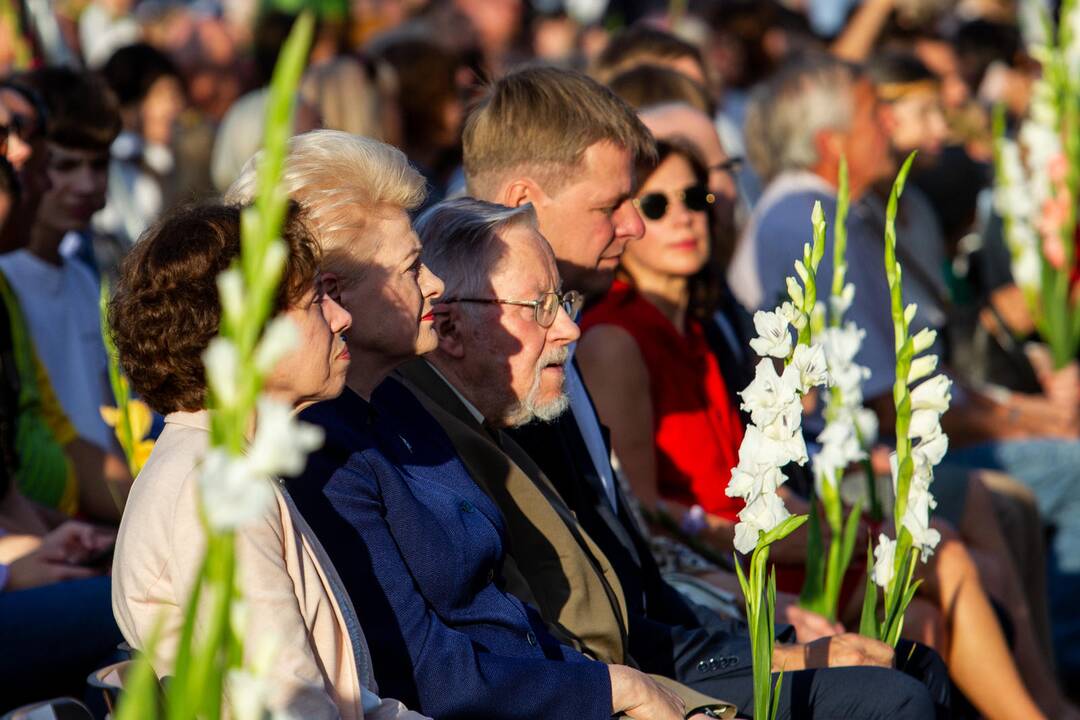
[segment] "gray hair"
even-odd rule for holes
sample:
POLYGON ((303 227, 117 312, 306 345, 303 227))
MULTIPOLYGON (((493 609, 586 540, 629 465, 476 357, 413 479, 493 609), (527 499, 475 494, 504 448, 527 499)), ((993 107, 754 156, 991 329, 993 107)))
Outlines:
MULTIPOLYGON (((425 181, 400 150, 382 142, 340 131, 322 129, 296 135, 289 140, 282 185, 289 197, 300 205, 322 251, 324 267, 348 275, 355 272, 355 261, 369 256, 376 250, 373 243, 357 243, 364 230, 365 219, 385 207, 409 211, 419 206, 425 195, 425 181)), ((248 161, 240 175, 225 194, 225 203, 243 205, 253 201, 257 176, 257 165, 263 155, 261 151, 248 161)))
POLYGON ((815 139, 819 132, 829 130, 844 131, 852 125, 854 109, 853 87, 863 76, 862 71, 854 65, 826 56, 803 57, 787 66, 754 93, 747 109, 745 128, 747 151, 751 163, 766 182, 785 171, 811 169, 819 160, 815 139))
POLYGON ((535 211, 530 203, 514 208, 467 197, 444 201, 428 209, 417 220, 414 226, 422 245, 421 260, 432 272, 443 280, 445 286, 444 297, 468 297, 482 292, 487 281, 496 270, 508 249, 499 236, 507 230, 516 227, 526 227, 536 230, 538 226, 535 211))

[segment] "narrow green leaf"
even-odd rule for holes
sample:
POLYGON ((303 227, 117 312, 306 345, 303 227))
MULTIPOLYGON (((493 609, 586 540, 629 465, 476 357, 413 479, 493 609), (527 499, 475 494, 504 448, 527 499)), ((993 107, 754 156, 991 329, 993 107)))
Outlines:
POLYGON ((867 565, 868 571, 865 583, 864 594, 860 621, 859 634, 869 638, 880 639, 880 630, 877 617, 877 587, 869 575, 869 570, 873 568, 874 560, 872 548, 868 542, 867 559, 867 565))

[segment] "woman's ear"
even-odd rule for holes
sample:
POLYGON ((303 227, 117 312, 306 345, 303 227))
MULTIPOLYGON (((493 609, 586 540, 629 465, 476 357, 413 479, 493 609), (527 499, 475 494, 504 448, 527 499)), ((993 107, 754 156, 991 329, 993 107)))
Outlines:
POLYGON ((452 303, 436 303, 433 308, 435 317, 434 326, 439 338, 438 350, 452 358, 459 359, 463 357, 465 353, 464 343, 462 342, 459 312, 459 307, 452 303))
POLYGON ((340 278, 336 273, 325 271, 320 276, 323 292, 332 298, 335 302, 344 307, 341 297, 340 278))

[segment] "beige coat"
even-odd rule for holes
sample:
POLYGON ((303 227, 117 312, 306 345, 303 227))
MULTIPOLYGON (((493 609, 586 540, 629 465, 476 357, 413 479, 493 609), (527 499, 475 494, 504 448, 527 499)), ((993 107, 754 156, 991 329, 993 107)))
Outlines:
MULTIPOLYGON (((273 637, 278 649, 269 677, 271 709, 287 709, 294 717, 364 719, 363 704, 373 707, 377 690, 366 644, 355 655, 342 612, 332 590, 331 579, 340 585, 331 563, 290 499, 275 488, 275 501, 258 520, 236 533, 239 580, 247 609, 246 652, 251 656, 259 651, 259 644, 273 637)), ((129 496, 117 540, 113 570, 112 598, 114 614, 125 639, 135 648, 144 648, 158 623, 162 623, 153 663, 159 677, 171 674, 183 621, 182 610, 197 575, 206 544, 197 509, 198 468, 209 441, 209 414, 204 412, 168 414, 165 428, 129 496)), ((383 700, 365 715, 370 718, 423 718, 392 700, 383 700)))

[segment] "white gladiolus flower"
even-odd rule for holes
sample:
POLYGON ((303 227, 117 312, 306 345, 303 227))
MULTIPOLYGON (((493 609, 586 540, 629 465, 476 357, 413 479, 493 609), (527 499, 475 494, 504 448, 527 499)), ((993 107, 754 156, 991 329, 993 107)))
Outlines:
POLYGON ((261 720, 265 717, 266 703, 269 692, 269 686, 265 677, 260 676, 255 673, 243 668, 230 668, 226 676, 226 696, 231 712, 231 717, 237 720, 261 720))
POLYGON ((952 382, 946 375, 937 375, 921 383, 911 391, 911 397, 912 409, 916 411, 925 410, 932 410, 940 414, 947 411, 951 400, 951 388, 952 382))
POLYGON ((795 277, 789 276, 785 279, 787 292, 794 304, 801 307, 805 304, 805 299, 804 292, 795 277))
POLYGON ((919 355, 932 347, 937 337, 937 331, 930 328, 924 328, 917 333, 912 339, 914 351, 914 355, 919 355))
POLYGON ((741 497, 749 501, 763 493, 774 493, 787 479, 778 466, 752 462, 742 463, 732 470, 731 480, 725 490, 725 494, 730 497, 741 497))
POLYGON ((228 339, 221 337, 215 337, 210 342, 202 357, 206 372, 208 385, 214 396, 221 405, 228 407, 236 404, 238 393, 237 385, 239 370, 239 356, 236 346, 228 339))
POLYGON ((794 367, 798 370, 800 391, 805 393, 817 385, 829 385, 829 373, 825 353, 821 345, 815 344, 811 346, 799 345, 795 348, 790 367, 794 367))
POLYGON ((860 348, 866 332, 853 322, 849 321, 841 327, 828 327, 821 334, 821 341, 830 364, 830 369, 834 366, 848 365, 853 362, 860 348))
POLYGON ((247 453, 254 468, 270 476, 293 476, 303 471, 308 453, 321 446, 324 436, 323 430, 316 426, 296 420, 291 406, 261 396, 258 401, 258 410, 255 436, 247 453))
POLYGON ((887 588, 892 581, 895 570, 895 556, 896 542, 884 534, 880 534, 874 550, 875 563, 871 572, 871 580, 881 588, 887 588))
POLYGON ((757 311, 753 318, 754 324, 758 337, 751 340, 750 345, 758 355, 764 357, 769 356, 784 359, 790 354, 792 346, 792 339, 787 319, 779 312, 757 311))
POLYGON ((911 303, 906 306, 904 310, 904 315, 906 323, 909 325, 913 322, 917 312, 917 304, 911 303))
POLYGON ((854 410, 853 418, 863 441, 867 446, 871 445, 877 440, 879 425, 876 414, 871 409, 859 407, 854 410))
POLYGON ((273 500, 274 492, 269 476, 257 471, 247 456, 231 456, 220 448, 211 448, 204 459, 200 481, 201 500, 210 526, 219 531, 233 530, 258 518, 273 500))
POLYGON ((1038 289, 1041 285, 1042 259, 1037 249, 1031 248, 1019 253, 1012 265, 1012 270, 1018 285, 1022 288, 1038 289))
POLYGON ((776 311, 782 317, 797 330, 801 330, 806 322, 806 318, 804 314, 794 306, 793 302, 783 302, 776 311))
POLYGON ((242 274, 238 268, 234 267, 226 270, 218 275, 217 284, 223 316, 230 319, 236 319, 242 317, 245 311, 244 291, 242 274))
POLYGON ((822 445, 822 454, 831 466, 843 469, 851 463, 864 459, 865 454, 859 442, 853 420, 848 414, 833 421, 829 422, 817 438, 822 445))
POLYGON ((784 370, 783 375, 777 375, 772 360, 764 358, 757 364, 754 380, 739 394, 742 399, 741 408, 751 414, 752 423, 761 427, 771 424, 781 415, 801 415, 802 408, 797 394, 799 387, 799 374, 797 369, 790 365, 784 370))
POLYGON ((855 286, 848 282, 844 287, 840 296, 838 297, 834 295, 829 297, 829 311, 835 316, 843 316, 850 308, 854 300, 855 286))
POLYGON ((271 243, 267 248, 263 259, 263 263, 261 273, 261 277, 279 277, 284 269, 288 254, 288 250, 285 244, 282 240, 278 239, 271 243))
POLYGON ((919 442, 915 444, 912 450, 915 461, 932 467, 941 462, 948 449, 948 438, 946 434, 940 431, 940 425, 937 433, 923 436, 919 442))
MULTIPOLYGON (((806 448, 799 426, 792 430, 782 417, 761 429, 755 425, 748 426, 744 435, 743 446, 747 448, 748 460, 756 464, 771 464, 781 468, 792 462, 803 464, 807 461, 806 448)), ((740 447, 740 457, 742 457, 742 447, 740 447)))
POLYGON ((924 355, 913 360, 908 374, 907 382, 911 384, 931 374, 936 370, 939 358, 935 355, 924 355))
POLYGON ((790 516, 783 502, 777 494, 767 493, 758 496, 743 509, 738 515, 740 521, 735 527, 735 546, 738 551, 744 554, 750 554, 756 545, 759 531, 764 532, 769 532, 790 516))
POLYGON ((268 324, 254 354, 254 362, 257 369, 260 373, 267 374, 273 369, 277 362, 299 343, 299 335, 295 323, 289 318, 283 315, 278 315, 268 324))
POLYGON ((922 409, 913 411, 909 431, 909 436, 917 438, 933 436, 941 433, 940 418, 940 413, 934 410, 926 409, 922 409))
POLYGON ((922 562, 926 562, 929 557, 940 542, 940 533, 930 526, 930 514, 936 503, 926 484, 913 478, 910 488, 907 506, 901 521, 902 527, 906 528, 912 536, 914 546, 920 550, 922 562))

